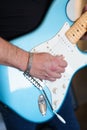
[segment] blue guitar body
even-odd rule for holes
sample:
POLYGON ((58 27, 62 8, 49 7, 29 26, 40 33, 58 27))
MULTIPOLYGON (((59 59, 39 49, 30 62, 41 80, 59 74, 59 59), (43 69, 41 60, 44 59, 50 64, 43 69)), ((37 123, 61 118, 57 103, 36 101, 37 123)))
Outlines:
MULTIPOLYGON (((42 116, 38 107, 38 98, 41 93, 38 89, 23 76, 23 73, 16 69, 9 67, 4 66, 0 66, 0 101, 7 105, 7 106, 13 110, 18 114, 27 120, 39 123, 44 122, 52 118, 54 115, 49 106, 48 104, 47 106, 46 116, 42 116)), ((14 39, 11 41, 10 42, 15 45, 16 45, 25 50, 30 51, 35 47, 40 45, 40 44, 50 40, 52 38, 57 34, 66 22, 68 22, 70 26, 72 23, 68 18, 66 12, 66 8, 69 1, 63 0, 54 0, 45 17, 41 25, 34 31, 21 37, 14 39)), ((71 76, 71 79, 68 81, 67 88, 64 93, 64 95, 61 102, 56 110, 58 112, 65 98, 69 87, 70 81, 72 79, 73 73, 71 76)), ((45 91, 51 103, 52 99, 51 96, 51 92, 49 91, 49 87, 44 87, 44 91, 45 91)), ((44 51, 44 49, 43 49, 39 51, 44 51)), ((52 87, 54 87, 53 84, 52 87)), ((62 55, 62 52, 61 53, 62 55)), ((84 67, 84 64, 83 65, 84 67)))

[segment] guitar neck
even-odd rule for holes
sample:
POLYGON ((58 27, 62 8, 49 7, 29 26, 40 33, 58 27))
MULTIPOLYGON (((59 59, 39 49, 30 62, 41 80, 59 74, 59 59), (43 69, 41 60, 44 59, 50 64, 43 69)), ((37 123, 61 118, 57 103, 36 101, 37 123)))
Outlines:
POLYGON ((72 44, 76 44, 82 36, 86 33, 87 29, 87 11, 76 21, 66 33, 66 35, 68 39, 72 44))

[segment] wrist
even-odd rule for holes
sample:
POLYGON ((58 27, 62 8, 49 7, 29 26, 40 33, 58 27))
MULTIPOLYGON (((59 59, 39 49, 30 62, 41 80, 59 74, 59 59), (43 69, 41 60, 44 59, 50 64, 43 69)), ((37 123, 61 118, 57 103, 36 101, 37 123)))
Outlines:
POLYGON ((30 75, 30 71, 32 66, 33 55, 34 53, 29 52, 28 57, 26 70, 24 71, 24 75, 30 76, 28 75, 30 75))
POLYGON ((18 69, 24 72, 26 69, 27 64, 29 56, 29 53, 28 52, 21 49, 18 49, 17 47, 17 53, 15 63, 16 61, 16 68, 20 68, 18 69))

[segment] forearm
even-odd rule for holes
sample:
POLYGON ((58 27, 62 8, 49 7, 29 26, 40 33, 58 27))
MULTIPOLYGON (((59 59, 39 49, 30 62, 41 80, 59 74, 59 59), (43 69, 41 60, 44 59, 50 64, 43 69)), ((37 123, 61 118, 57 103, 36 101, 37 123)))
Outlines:
POLYGON ((25 70, 27 66, 28 56, 29 56, 28 52, 25 51, 19 48, 18 47, 11 44, 7 41, 3 40, 5 39, 0 38, 0 64, 1 64, 14 67, 19 69, 23 71, 25 71, 25 70))
MULTIPOLYGON (((61 77, 61 72, 62 74, 65 70, 66 65, 67 67, 67 62, 65 61, 63 56, 52 56, 51 54, 42 52, 43 53, 37 53, 33 55, 32 60, 31 68, 29 72, 29 74, 37 78, 42 79, 53 81, 57 80, 56 79, 61 77)), ((0 38, 0 64, 14 67, 23 71, 25 71, 29 65, 30 63, 30 59, 31 59, 29 54, 28 52, 21 49, 16 46, 13 45, 7 41, 3 40, 5 39, 0 38)))

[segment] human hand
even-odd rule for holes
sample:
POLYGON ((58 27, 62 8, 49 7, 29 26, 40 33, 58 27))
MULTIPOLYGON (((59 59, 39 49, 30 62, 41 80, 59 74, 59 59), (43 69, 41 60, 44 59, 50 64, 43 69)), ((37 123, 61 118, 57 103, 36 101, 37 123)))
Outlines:
MULTIPOLYGON (((81 39, 83 40, 87 40, 87 31, 85 34, 81 39)), ((86 12, 87 10, 87 3, 83 9, 82 13, 86 12)))
POLYGON ((31 75, 42 80, 44 79, 47 80, 54 81, 58 78, 61 78, 61 74, 65 71, 65 67, 67 66, 67 62, 65 61, 63 56, 62 55, 60 56, 52 56, 51 54, 45 53, 34 53, 32 62, 32 66, 30 72, 31 75))
POLYGON ((83 9, 82 12, 83 14, 86 10, 87 12, 87 4, 86 4, 83 9))

